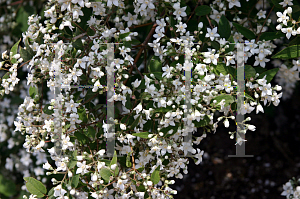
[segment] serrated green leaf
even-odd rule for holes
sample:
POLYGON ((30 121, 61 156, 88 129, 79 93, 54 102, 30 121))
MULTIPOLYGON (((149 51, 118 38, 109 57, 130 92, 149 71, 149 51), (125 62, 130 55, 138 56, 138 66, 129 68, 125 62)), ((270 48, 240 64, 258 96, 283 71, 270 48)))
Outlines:
POLYGON ((38 88, 34 86, 30 86, 29 90, 29 94, 32 99, 34 99, 37 94, 38 96, 38 88))
POLYGON ((74 175, 73 176, 71 181, 71 185, 74 189, 75 188, 78 186, 79 180, 80 175, 78 174, 74 175))
POLYGON ((36 196, 39 197, 39 198, 44 196, 45 194, 46 196, 47 191, 46 187, 39 181, 31 177, 24 177, 24 179, 26 182, 26 187, 29 192, 34 195, 38 195, 36 196))
POLYGON ((223 15, 222 15, 219 21, 219 28, 218 26, 219 33, 221 38, 225 38, 226 40, 230 37, 231 33, 231 28, 229 22, 225 16, 223 15))
POLYGON ((153 172, 151 175, 150 179, 153 183, 154 185, 158 183, 160 180, 160 173, 159 172, 160 166, 158 166, 153 172))
POLYGON ((143 132, 139 133, 135 133, 131 135, 139 137, 146 139, 151 139, 147 136, 151 133, 147 132, 143 132))
POLYGON ((239 24, 233 22, 233 24, 238 31, 239 32, 243 35, 248 39, 251 40, 251 39, 255 39, 256 37, 254 33, 250 30, 247 28, 246 28, 239 24))
POLYGON ((101 177, 107 182, 109 181, 111 175, 112 175, 110 170, 106 168, 101 168, 100 172, 99 172, 101 177))
POLYGON ((203 6, 198 6, 195 11, 196 15, 198 16, 202 16, 210 14, 210 13, 212 10, 212 8, 206 5, 201 5, 203 6))
POLYGON ((275 58, 282 59, 291 59, 295 58, 300 57, 300 45, 294 45, 287 47, 276 54, 271 58, 273 59, 277 59, 275 58))
POLYGON ((12 56, 10 58, 12 64, 13 62, 13 64, 17 62, 17 59, 13 58, 13 56, 17 54, 19 44, 21 40, 21 39, 15 43, 11 49, 10 53, 11 52, 12 52, 12 56))
POLYGON ((267 75, 266 77, 267 83, 270 83, 271 81, 277 73, 279 69, 280 68, 276 68, 266 71, 259 75, 260 76, 256 79, 261 79, 266 75, 267 75))

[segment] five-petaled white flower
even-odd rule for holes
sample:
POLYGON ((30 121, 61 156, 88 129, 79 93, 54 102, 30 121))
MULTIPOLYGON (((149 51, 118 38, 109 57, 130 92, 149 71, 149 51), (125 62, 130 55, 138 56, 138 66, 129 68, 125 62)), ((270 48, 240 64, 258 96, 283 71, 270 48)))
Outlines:
POLYGON ((215 37, 220 37, 220 36, 217 32, 217 27, 213 28, 214 29, 207 28, 207 32, 205 36, 206 37, 208 37, 213 41, 215 37))
POLYGON ((71 112, 71 109, 72 111, 77 113, 77 108, 79 105, 77 102, 76 104, 72 98, 70 101, 71 102, 66 102, 65 105, 67 107, 66 112, 71 112))
POLYGON ((83 163, 79 162, 77 162, 77 165, 78 169, 76 170, 76 174, 80 174, 79 173, 82 175, 85 175, 83 174, 90 172, 87 170, 91 167, 87 165, 86 166, 86 161, 81 162, 83 163))

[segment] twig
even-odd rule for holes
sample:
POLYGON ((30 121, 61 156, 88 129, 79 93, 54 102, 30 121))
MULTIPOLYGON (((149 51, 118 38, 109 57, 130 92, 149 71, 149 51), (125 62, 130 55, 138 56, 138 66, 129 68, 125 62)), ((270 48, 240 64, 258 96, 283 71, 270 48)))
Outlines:
POLYGON ((257 43, 262 33, 263 28, 268 18, 275 6, 274 4, 270 11, 265 20, 262 27, 256 40, 255 43, 257 43))

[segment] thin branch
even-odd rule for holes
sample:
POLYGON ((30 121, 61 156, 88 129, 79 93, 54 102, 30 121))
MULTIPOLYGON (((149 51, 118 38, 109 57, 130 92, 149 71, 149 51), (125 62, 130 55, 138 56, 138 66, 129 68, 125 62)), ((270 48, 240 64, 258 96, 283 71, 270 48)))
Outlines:
POLYGON ((265 20, 262 27, 256 40, 255 43, 257 43, 262 33, 263 28, 268 18, 275 6, 274 4, 270 11, 265 20))

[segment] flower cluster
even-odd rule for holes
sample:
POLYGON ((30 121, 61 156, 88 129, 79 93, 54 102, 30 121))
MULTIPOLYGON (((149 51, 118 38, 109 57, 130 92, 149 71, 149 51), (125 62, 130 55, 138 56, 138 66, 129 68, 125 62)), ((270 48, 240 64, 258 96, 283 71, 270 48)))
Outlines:
MULTIPOLYGON (((244 63, 251 62, 250 57, 255 54, 254 67, 246 65, 246 91, 245 102, 237 112, 243 115, 250 113, 256 108, 256 113, 264 111, 259 101, 277 106, 282 95, 280 86, 271 87, 272 74, 267 70, 264 76, 260 75, 270 60, 266 58, 276 46, 270 41, 256 41, 249 36, 242 31, 238 34, 239 29, 251 28, 257 35, 266 31, 262 22, 253 27, 241 13, 232 18, 238 22, 244 22, 242 28, 223 17, 226 10, 242 6, 238 0, 217 1, 213 2, 207 16, 211 16, 213 22, 198 21, 198 30, 189 31, 187 14, 191 12, 185 3, 176 0, 160 2, 147 0, 137 1, 125 7, 124 2, 120 0, 93 2, 78 0, 50 0, 44 12, 45 22, 37 15, 31 15, 28 20, 29 29, 22 35, 26 48, 22 48, 22 58, 15 51, 9 56, 2 54, 6 62, 13 62, 6 77, 2 79, 3 92, 8 94, 19 81, 16 77, 18 63, 26 59, 29 72, 26 85, 30 85, 29 94, 19 107, 15 130, 26 136, 23 146, 27 152, 50 154, 49 160, 43 159, 43 169, 48 170, 46 174, 64 174, 63 180, 52 179, 54 197, 65 198, 70 194, 77 198, 128 198, 133 197, 170 198, 177 192, 168 186, 174 182, 167 179, 171 177, 181 178, 188 173, 188 155, 192 157, 196 164, 201 164, 204 151, 193 148, 211 131, 216 131, 219 122, 223 119, 225 127, 229 127, 229 119, 236 120, 233 112, 236 82, 234 77, 237 71, 235 67, 236 50, 232 46, 232 42, 246 42, 244 63), (105 157, 106 139, 111 134, 110 121, 114 123, 116 141, 113 159, 105 157), (107 75, 115 75, 113 96, 109 99, 108 95, 110 88, 106 85, 107 75), (153 55, 149 59, 144 55, 145 64, 138 63, 142 52, 134 49, 142 46, 145 51, 151 50, 153 55), (137 27, 152 26, 144 42, 140 42, 141 34, 137 27), (109 112, 108 105, 104 103, 113 102, 119 107, 115 110, 115 118, 106 118, 109 112), (184 139, 197 131, 197 127, 205 130, 201 137, 193 136, 189 143, 184 139), (226 28, 236 30, 229 38, 220 25, 227 24, 226 28), (114 43, 114 57, 112 58, 108 43, 114 43), (77 85, 90 85, 91 88, 78 89, 77 85), (223 112, 224 116, 216 118, 216 111, 223 112), (186 73, 190 72, 191 76, 189 86, 186 73), (161 2, 161 7, 155 8, 161 2)), ((255 125, 245 124, 248 118, 243 123, 247 130, 255 131, 255 125)), ((21 160, 27 165, 31 161, 29 155, 24 155, 21 160)), ((257 19, 265 18, 265 11, 260 10, 257 19)), ((12 161, 8 159, 7 168, 12 169, 12 161)), ((235 133, 230 133, 232 139, 235 133)), ((41 174, 38 169, 35 174, 41 174)))

